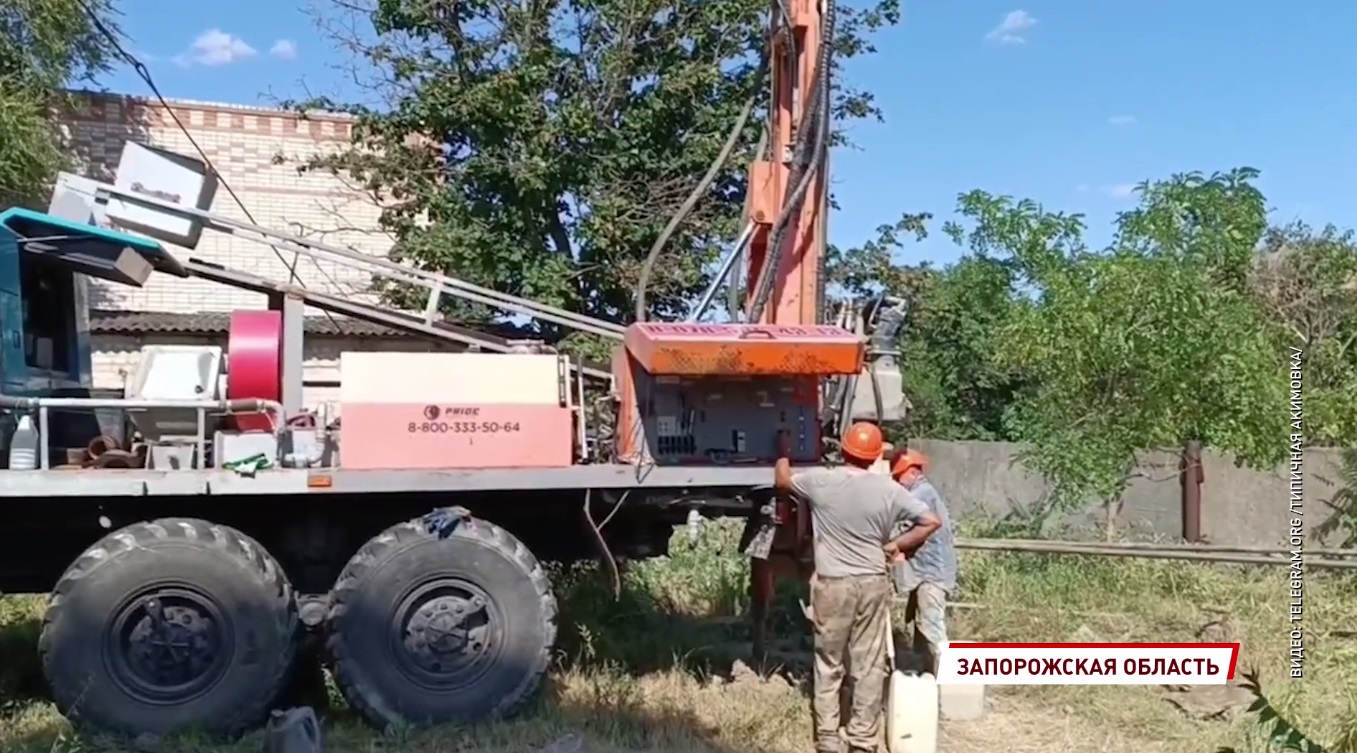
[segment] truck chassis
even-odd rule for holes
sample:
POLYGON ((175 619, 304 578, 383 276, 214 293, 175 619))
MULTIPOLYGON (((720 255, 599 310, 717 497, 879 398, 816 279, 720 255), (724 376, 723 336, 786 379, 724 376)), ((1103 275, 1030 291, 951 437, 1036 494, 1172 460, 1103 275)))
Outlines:
MULTIPOLYGON (((35 362, 27 347, 5 359, 0 412, 10 465, 0 473, 0 592, 52 592, 38 650, 60 712, 83 727, 128 733, 163 733, 186 727, 231 737, 260 724, 309 666, 311 653, 300 649, 308 633, 321 639, 334 677, 352 707, 375 725, 457 722, 510 713, 534 695, 548 666, 557 628, 557 605, 542 562, 663 556, 675 526, 699 515, 745 517, 757 647, 778 572, 805 575, 810 527, 805 509, 771 494, 772 460, 822 461, 822 436, 835 436, 854 419, 902 419, 906 406, 892 342, 903 316, 901 305, 848 308, 836 326, 824 326, 823 258, 831 90, 820 38, 833 37, 834 1, 779 6, 771 34, 770 155, 750 166, 749 223, 687 324, 620 324, 592 319, 441 275, 211 214, 217 179, 211 166, 129 143, 114 186, 63 173, 47 215, 14 209, 0 214, 0 283, 24 277, 24 264, 57 268, 75 319, 35 362), (561 359, 560 404, 551 406, 565 456, 542 467, 362 469, 326 458, 340 431, 303 408, 302 346, 306 307, 391 327, 477 352, 552 355, 543 344, 518 342, 442 321, 442 301, 449 296, 599 336, 619 345, 611 365, 561 359), (263 348, 229 354, 224 379, 193 380, 204 399, 92 398, 83 281, 88 276, 139 286, 154 272, 262 293, 280 325, 263 348), (204 228, 237 237, 428 292, 423 313, 403 312, 170 253, 152 237, 191 250, 204 228), (143 425, 112 463, 101 432, 72 428, 71 413, 177 411, 179 434, 161 443, 143 425), (740 254, 747 254, 748 324, 697 325, 723 279, 735 281, 740 254), (278 394, 231 395, 237 361, 258 364, 262 352, 278 394), (615 426, 591 433, 585 383, 606 384, 615 426), (53 459, 91 440, 87 459, 68 469, 53 459), (54 367, 54 348, 74 364, 54 367), (240 415, 272 417, 244 427, 240 415)), ((17 284, 0 292, 7 319, 30 324, 14 305, 35 299, 17 284)), ((3 349, 34 335, 10 324, 3 349)))

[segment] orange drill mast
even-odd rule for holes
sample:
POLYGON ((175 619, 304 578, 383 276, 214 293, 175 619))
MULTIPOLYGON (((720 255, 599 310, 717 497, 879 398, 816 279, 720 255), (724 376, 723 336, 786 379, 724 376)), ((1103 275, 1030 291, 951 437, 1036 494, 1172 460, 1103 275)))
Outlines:
MULTIPOLYGON (((823 435, 836 429, 821 414, 824 379, 861 374, 868 351, 861 335, 824 323, 824 262, 830 120, 829 41, 833 38, 834 0, 774 0, 770 44, 771 94, 768 153, 749 167, 747 212, 751 231, 742 324, 640 323, 631 325, 613 367, 619 395, 618 446, 622 461, 673 465, 706 461, 768 463, 782 456, 801 463, 819 463, 824 456, 823 435), (735 438, 717 456, 707 449, 729 435, 735 438)), ((807 577, 811 571, 808 512, 791 500, 771 500, 757 511, 746 531, 745 548, 751 559, 756 644, 760 644, 778 573, 807 577)))
POLYGON ((810 327, 821 323, 823 303, 821 270, 825 248, 826 182, 829 124, 829 58, 820 54, 825 17, 819 0, 793 0, 775 3, 770 59, 772 95, 769 111, 770 149, 766 157, 752 164, 749 173, 749 221, 755 227, 749 254, 749 277, 746 322, 810 327))

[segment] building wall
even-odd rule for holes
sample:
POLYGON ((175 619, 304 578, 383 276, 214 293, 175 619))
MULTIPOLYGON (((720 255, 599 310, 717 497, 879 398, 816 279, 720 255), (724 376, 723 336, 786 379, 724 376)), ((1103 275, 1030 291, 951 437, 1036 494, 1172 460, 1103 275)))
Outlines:
MULTIPOLYGON (((452 349, 442 345, 410 338, 307 336, 304 346, 304 400, 308 408, 317 409, 323 402, 338 402, 339 368, 339 354, 344 351, 393 352, 444 352, 452 349)), ((225 335, 210 336, 147 334, 143 335, 95 335, 92 342, 93 384, 95 389, 122 390, 131 379, 140 361, 140 349, 146 345, 216 345, 225 349, 228 343, 225 335)), ((332 411, 337 415, 338 410, 335 406, 332 411)))
MULTIPOLYGON (((338 177, 324 173, 299 174, 296 167, 311 156, 336 151, 351 139, 352 119, 343 115, 319 113, 300 118, 294 113, 267 108, 173 100, 168 110, 153 99, 101 93, 81 93, 64 122, 82 173, 105 182, 113 178, 126 140, 199 158, 194 141, 245 206, 243 210, 224 185, 219 187, 211 211, 229 218, 375 255, 386 255, 392 240, 378 230, 378 204, 338 177)), ((208 230, 194 249, 170 247, 181 258, 195 257, 233 269, 284 282, 289 281, 288 262, 293 264, 302 287, 366 300, 370 277, 352 266, 316 261, 233 235, 208 230)), ((199 280, 154 275, 142 289, 91 279, 90 307, 105 310, 192 313, 264 308, 267 300, 261 295, 199 280)), ((306 399, 309 406, 337 397, 338 355, 341 351, 433 351, 447 348, 415 338, 309 336, 305 345, 306 399)), ((121 389, 137 365, 140 347, 147 344, 225 345, 225 336, 152 334, 96 335, 92 344, 95 388, 121 389)))
MULTIPOLYGON (((318 114, 302 119, 291 113, 261 108, 171 100, 171 108, 259 225, 380 256, 390 251, 391 239, 378 231, 379 206, 338 177, 320 173, 298 174, 296 167, 306 157, 339 149, 351 136, 352 120, 342 115, 318 114)), ((85 175, 108 181, 116 169, 124 141, 130 140, 196 157, 196 150, 165 108, 147 99, 89 92, 79 98, 79 106, 66 117, 66 126, 85 175)), ((101 309, 186 312, 265 307, 264 297, 213 283, 156 275, 141 289, 94 280, 90 306, 101 309)), ((171 249, 182 257, 194 257, 246 272, 286 282, 293 254, 231 235, 207 231, 196 249, 171 249)), ((347 266, 330 263, 317 264, 304 255, 294 264, 300 283, 308 288, 355 297, 369 286, 369 277, 347 266)), ((211 211, 239 221, 250 221, 223 185, 218 191, 211 211)))

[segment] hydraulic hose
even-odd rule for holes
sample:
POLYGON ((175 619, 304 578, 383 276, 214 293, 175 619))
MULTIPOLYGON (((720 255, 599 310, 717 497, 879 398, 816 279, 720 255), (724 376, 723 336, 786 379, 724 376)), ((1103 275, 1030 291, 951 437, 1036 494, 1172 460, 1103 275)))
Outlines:
POLYGON ((826 158, 832 118, 830 98, 832 90, 830 79, 832 64, 833 42, 837 16, 835 0, 826 0, 821 27, 821 36, 813 82, 814 96, 803 118, 803 129, 798 136, 795 153, 797 166, 803 163, 808 142, 814 140, 809 163, 804 169, 796 172, 784 198, 784 205, 770 234, 767 258, 759 276, 750 311, 750 321, 756 321, 761 317, 770 297, 783 251, 783 246, 793 213, 801 211, 811 180, 823 165, 826 158))
POLYGON ((659 255, 678 227, 687 217, 710 187, 734 151, 758 101, 768 67, 767 52, 761 55, 755 87, 730 131, 724 144, 704 175, 669 221, 650 248, 639 274, 635 294, 635 322, 646 322, 648 311, 646 298, 650 279, 659 255))

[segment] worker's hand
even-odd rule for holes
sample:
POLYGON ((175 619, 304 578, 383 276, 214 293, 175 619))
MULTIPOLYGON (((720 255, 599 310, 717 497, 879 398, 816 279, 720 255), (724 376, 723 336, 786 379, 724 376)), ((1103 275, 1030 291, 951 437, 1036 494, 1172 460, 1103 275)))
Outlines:
POLYGON ((885 558, 888 563, 900 558, 902 554, 896 541, 889 541, 883 548, 885 558))

